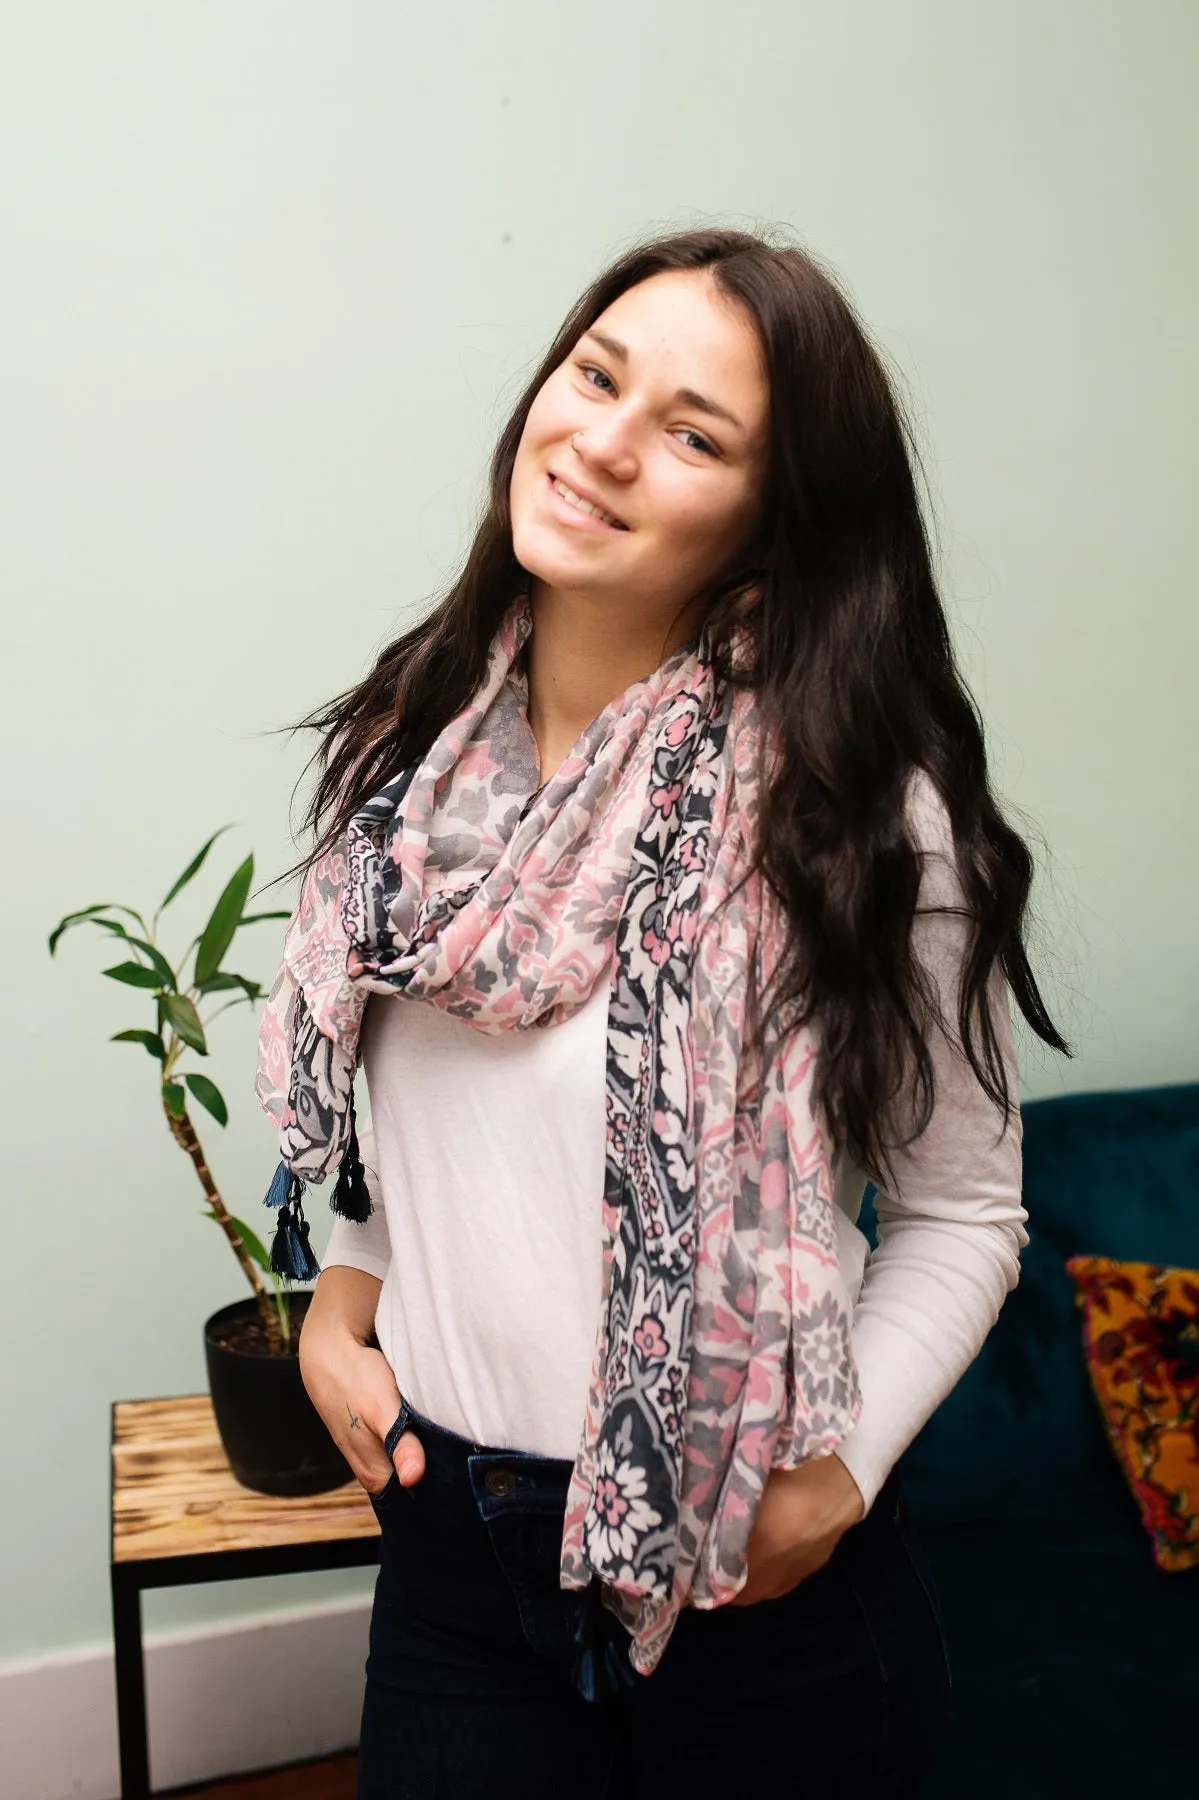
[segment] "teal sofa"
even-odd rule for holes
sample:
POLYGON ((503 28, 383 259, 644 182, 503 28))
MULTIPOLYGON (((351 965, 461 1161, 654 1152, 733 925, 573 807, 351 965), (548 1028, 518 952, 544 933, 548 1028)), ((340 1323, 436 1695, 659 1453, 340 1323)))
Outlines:
MULTIPOLYGON (((1024 1105, 1024 1196, 1030 1241, 1021 1259, 1021 1275, 981 1353, 905 1454, 901 1466, 909 1504, 935 1584, 951 1667, 955 1716, 946 1749, 926 1791, 926 1800, 1142 1800, 1151 1795, 1199 1796, 1199 1569, 1162 1573, 1106 1434, 1081 1353, 1081 1320, 1064 1260, 1076 1252, 1199 1269, 1199 1084, 1074 1095, 1024 1105)), ((877 1227, 868 1189, 861 1224, 874 1242, 877 1227)))

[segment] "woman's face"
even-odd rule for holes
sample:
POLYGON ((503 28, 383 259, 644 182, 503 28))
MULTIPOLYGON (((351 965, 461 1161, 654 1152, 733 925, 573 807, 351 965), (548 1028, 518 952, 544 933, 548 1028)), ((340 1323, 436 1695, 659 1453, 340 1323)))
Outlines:
POLYGON ((514 551, 521 566, 549 586, 615 606, 627 616, 669 621, 728 566, 757 523, 765 476, 769 397, 756 331, 747 314, 721 297, 704 270, 657 274, 624 293, 600 316, 541 387, 528 416, 515 461, 510 490, 514 551), (618 525, 581 510, 558 487, 598 504, 618 525))

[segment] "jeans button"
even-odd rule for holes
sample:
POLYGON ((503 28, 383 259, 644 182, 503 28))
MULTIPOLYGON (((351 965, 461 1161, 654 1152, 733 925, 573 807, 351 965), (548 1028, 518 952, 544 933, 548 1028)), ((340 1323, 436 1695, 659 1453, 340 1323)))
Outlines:
POLYGON ((510 1494, 516 1486, 516 1477, 511 1469, 501 1468, 490 1470, 486 1473, 484 1483, 486 1489, 490 1494, 501 1497, 510 1494))

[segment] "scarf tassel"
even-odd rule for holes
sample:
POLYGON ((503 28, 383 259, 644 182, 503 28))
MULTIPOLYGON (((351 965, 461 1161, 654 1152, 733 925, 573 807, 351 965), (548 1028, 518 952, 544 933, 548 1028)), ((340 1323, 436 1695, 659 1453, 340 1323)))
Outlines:
POLYGON ((598 1704, 610 1702, 619 1692, 635 1685, 637 1676, 628 1657, 629 1635, 602 1602, 602 1582, 594 1577, 581 1597, 573 1634, 574 1642, 578 1649, 573 1678, 576 1689, 584 1700, 598 1704))
POLYGON ((295 1178, 286 1163, 281 1160, 264 1198, 264 1204, 273 1210, 281 1207, 291 1198, 291 1186, 295 1178))
POLYGON ((308 1223, 304 1217, 301 1200, 297 1197, 293 1202, 285 1203, 280 1210, 278 1224, 272 1243, 269 1261, 270 1270, 275 1275, 299 1282, 312 1281, 320 1272, 320 1267, 310 1247, 308 1223))
POLYGON ((358 1141, 352 1089, 349 1107, 349 1134, 346 1148, 340 1165, 336 1184, 330 1198, 331 1209, 337 1214, 360 1225, 368 1220, 373 1210, 358 1141))
POLYGON ((321 1272, 309 1242, 309 1226, 303 1211, 303 1181, 281 1160, 264 1199, 265 1205, 278 1211, 278 1220, 271 1246, 268 1262, 270 1273, 299 1283, 311 1281, 321 1272))

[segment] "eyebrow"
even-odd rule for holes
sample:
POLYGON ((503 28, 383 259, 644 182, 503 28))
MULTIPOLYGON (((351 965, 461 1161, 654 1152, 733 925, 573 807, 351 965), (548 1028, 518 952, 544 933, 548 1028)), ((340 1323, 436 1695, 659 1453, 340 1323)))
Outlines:
MULTIPOLYGON (((744 434, 746 429, 732 412, 692 388, 682 387, 677 390, 674 398, 695 409, 726 422, 744 434)), ((604 348, 614 359, 627 366, 629 359, 628 349, 621 341, 603 332, 591 328, 582 335, 592 338, 604 348)))

